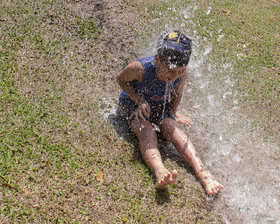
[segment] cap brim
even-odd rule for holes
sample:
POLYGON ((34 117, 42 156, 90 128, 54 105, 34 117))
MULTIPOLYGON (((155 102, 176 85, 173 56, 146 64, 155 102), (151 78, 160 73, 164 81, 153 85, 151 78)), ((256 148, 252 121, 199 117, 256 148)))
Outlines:
POLYGON ((165 43, 162 45, 158 47, 158 49, 161 48, 171 49, 176 51, 183 52, 188 52, 191 50, 189 49, 188 49, 182 45, 180 44, 175 43, 177 42, 168 42, 166 43, 165 43))

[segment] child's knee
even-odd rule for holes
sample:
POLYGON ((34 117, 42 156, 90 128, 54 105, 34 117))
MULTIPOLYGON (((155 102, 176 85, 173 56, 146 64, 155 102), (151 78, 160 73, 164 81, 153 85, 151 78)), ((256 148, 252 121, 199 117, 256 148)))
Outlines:
POLYGON ((135 120, 134 120, 131 125, 133 130, 137 135, 141 135, 141 136, 145 135, 143 136, 148 137, 151 135, 151 136, 156 135, 156 133, 152 124, 148 121, 139 121, 139 122, 135 120))
POLYGON ((172 141, 172 140, 175 135, 176 137, 178 133, 181 133, 181 128, 176 121, 167 118, 162 122, 160 126, 160 130, 162 134, 167 140, 172 141))
POLYGON ((162 133, 162 131, 167 132, 174 131, 174 130, 177 126, 176 120, 175 122, 173 119, 167 118, 163 120, 159 126, 161 131, 162 133))

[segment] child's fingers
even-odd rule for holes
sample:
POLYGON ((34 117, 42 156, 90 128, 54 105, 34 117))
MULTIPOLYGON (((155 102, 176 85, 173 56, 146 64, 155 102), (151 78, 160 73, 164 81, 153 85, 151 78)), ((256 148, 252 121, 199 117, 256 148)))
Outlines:
POLYGON ((129 118, 131 121, 133 118, 138 122, 139 122, 139 118, 137 114, 137 111, 133 112, 129 118))
POLYGON ((130 115, 129 120, 133 120, 131 119, 135 116, 135 112, 134 112, 130 115))
POLYGON ((140 110, 138 115, 143 122, 145 120, 145 116, 144 118, 145 114, 144 113, 144 117, 142 111, 140 110))
POLYGON ((147 109, 148 116, 148 118, 151 112, 151 109, 149 105, 148 105, 146 109, 147 109))
POLYGON ((184 118, 184 123, 189 125, 193 125, 193 121, 192 120, 188 118, 184 118))
POLYGON ((181 119, 180 120, 179 118, 178 123, 188 124, 186 125, 192 125, 193 123, 187 120, 181 119))
POLYGON ((150 113, 148 111, 146 107, 146 109, 144 108, 142 112, 145 117, 148 118, 150 113))
POLYGON ((146 118, 150 117, 151 110, 149 105, 147 103, 145 109, 144 107, 145 114, 144 114, 146 118))
POLYGON ((137 122, 138 121, 139 123, 139 119, 143 121, 147 120, 144 118, 146 117, 147 119, 150 115, 150 109, 148 105, 148 107, 144 107, 143 105, 139 106, 135 112, 131 114, 129 118, 130 120, 133 119, 134 116, 137 122))
POLYGON ((191 119, 185 116, 177 115, 177 117, 176 121, 179 123, 181 123, 189 125, 193 125, 194 123, 191 119))

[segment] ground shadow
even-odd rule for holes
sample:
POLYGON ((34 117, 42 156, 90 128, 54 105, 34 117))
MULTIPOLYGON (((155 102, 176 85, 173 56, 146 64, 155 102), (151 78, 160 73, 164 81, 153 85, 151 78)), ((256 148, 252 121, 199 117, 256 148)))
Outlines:
POLYGON ((119 135, 127 141, 131 142, 132 140, 133 142, 136 137, 136 136, 132 131, 129 125, 128 118, 128 116, 122 112, 122 108, 119 106, 118 105, 115 113, 113 113, 109 114, 108 119, 109 123, 112 125, 119 135))
POLYGON ((193 174, 191 175, 195 175, 195 174, 192 168, 181 156, 177 151, 174 146, 170 142, 163 138, 161 134, 159 132, 159 142, 158 146, 162 156, 163 160, 164 160, 167 158, 171 159, 171 160, 176 162, 178 166, 183 168, 187 171, 186 172, 193 174))
POLYGON ((127 115, 124 113, 123 112, 121 107, 117 106, 117 108, 116 112, 109 115, 108 118, 109 123, 111 124, 121 138, 123 139, 134 146, 134 149, 133 158, 137 160, 142 160, 139 148, 137 137, 133 132, 130 127, 129 123, 129 119, 127 115))
POLYGON ((158 205, 162 205, 166 203, 170 203, 171 201, 170 196, 168 190, 169 189, 159 190, 161 189, 156 189, 156 197, 155 195, 156 202, 158 205))

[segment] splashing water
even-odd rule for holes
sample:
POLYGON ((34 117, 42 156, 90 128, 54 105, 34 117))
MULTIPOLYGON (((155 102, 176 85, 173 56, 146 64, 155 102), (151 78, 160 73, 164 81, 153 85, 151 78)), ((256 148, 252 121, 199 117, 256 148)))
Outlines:
MULTIPOLYGON (((195 121, 195 125, 187 130, 197 149, 201 155, 206 165, 214 175, 225 187, 222 193, 213 201, 214 207, 224 218, 225 223, 280 224, 280 177, 279 173, 280 165, 279 161, 280 157, 279 146, 273 142, 273 139, 265 141, 263 135, 252 127, 251 121, 246 116, 239 113, 239 107, 237 99, 238 93, 234 88, 234 82, 230 72, 234 69, 228 64, 223 65, 227 72, 219 71, 218 66, 211 64, 205 65, 206 61, 209 62, 207 57, 211 55, 212 47, 208 45, 204 47, 203 39, 200 39, 196 32, 193 32, 194 47, 193 51, 194 53, 189 64, 191 81, 183 99, 181 105, 189 105, 186 107, 180 107, 195 121), (224 76, 217 80, 217 74, 224 73, 224 76)), ((223 38, 222 30, 218 30, 220 34, 219 38, 223 38)))
POLYGON ((208 16, 211 12, 211 7, 209 7, 206 13, 208 16))

